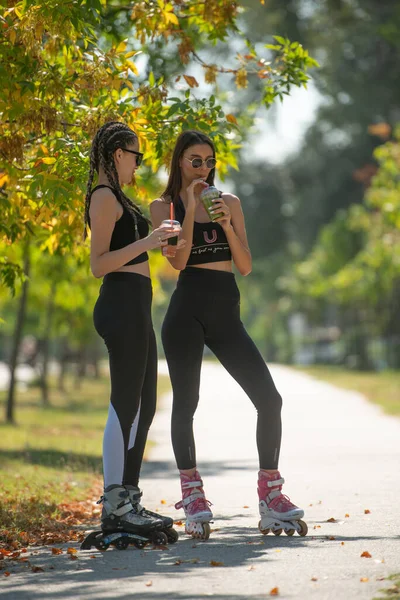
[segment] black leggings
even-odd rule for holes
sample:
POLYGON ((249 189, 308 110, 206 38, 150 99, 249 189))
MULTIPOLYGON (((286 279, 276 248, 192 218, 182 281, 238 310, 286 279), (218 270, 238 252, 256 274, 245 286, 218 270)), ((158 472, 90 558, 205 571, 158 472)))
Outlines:
POLYGON ((257 441, 260 469, 276 469, 278 465, 281 439, 281 411, 282 401, 267 367, 256 346, 247 333, 240 319, 240 296, 233 273, 188 267, 179 276, 178 285, 172 296, 162 329, 162 339, 173 388, 172 441, 178 469, 190 469, 196 466, 196 457, 193 433, 193 419, 199 399, 200 374, 204 345, 205 343, 248 395, 257 410, 257 441))
POLYGON ((157 357, 156 343, 151 316, 152 288, 150 279, 140 274, 124 272, 113 272, 105 276, 94 310, 94 322, 96 330, 103 339, 108 349, 111 381, 111 399, 103 443, 103 456, 104 488, 112 484, 137 486, 148 432, 153 419, 156 407, 157 357))

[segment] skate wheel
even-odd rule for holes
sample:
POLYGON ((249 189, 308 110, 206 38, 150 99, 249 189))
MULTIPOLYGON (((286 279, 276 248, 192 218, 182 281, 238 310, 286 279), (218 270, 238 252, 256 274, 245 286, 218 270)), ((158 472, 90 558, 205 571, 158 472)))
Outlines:
POLYGON ((152 535, 152 542, 156 545, 166 545, 168 542, 167 536, 164 532, 160 531, 155 531, 152 535))
POLYGON ((261 525, 261 519, 258 524, 259 531, 264 535, 267 535, 270 531, 270 529, 268 528, 263 529, 261 525))
POLYGON ((203 533, 201 537, 201 539, 205 540, 209 539, 210 535, 210 527, 209 523, 203 523, 202 525, 203 533))
POLYGON ((166 533, 168 543, 171 544, 175 543, 178 540, 179 536, 178 532, 174 529, 172 527, 165 530, 165 535, 166 533))
POLYGON ((280 536, 283 530, 282 528, 278 528, 278 529, 272 531, 275 536, 280 536))
POLYGON ((286 535, 291 537, 292 536, 294 535, 295 531, 295 529, 290 529, 285 531, 286 535))
POLYGON ((119 550, 125 550, 128 548, 129 544, 129 539, 120 538, 116 540, 114 544, 115 548, 119 550))
POLYGON ((105 543, 103 540, 100 540, 95 543, 95 547, 100 551, 105 551, 109 548, 110 544, 105 543))
POLYGON ((306 523, 304 521, 300 520, 298 522, 299 527, 300 525, 300 529, 298 532, 299 535, 303 537, 307 535, 308 531, 308 527, 306 523))

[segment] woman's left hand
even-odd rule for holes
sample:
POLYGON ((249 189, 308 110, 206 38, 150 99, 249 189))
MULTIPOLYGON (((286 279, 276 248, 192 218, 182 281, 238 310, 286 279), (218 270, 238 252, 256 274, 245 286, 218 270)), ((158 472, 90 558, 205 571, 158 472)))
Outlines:
POLYGON ((221 197, 213 200, 213 207, 212 214, 224 213, 216 219, 212 221, 218 223, 224 228, 222 229, 227 229, 231 223, 231 213, 229 208, 223 199, 221 197))

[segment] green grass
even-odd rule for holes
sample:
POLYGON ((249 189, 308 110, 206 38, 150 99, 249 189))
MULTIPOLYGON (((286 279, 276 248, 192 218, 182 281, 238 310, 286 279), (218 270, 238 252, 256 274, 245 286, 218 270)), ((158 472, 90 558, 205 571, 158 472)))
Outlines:
POLYGON ((387 580, 391 582, 391 587, 380 590, 380 593, 384 595, 379 598, 374 598, 374 600, 393 599, 400 597, 400 573, 388 577, 387 580))
MULTIPOLYGON (((109 391, 110 385, 107 377, 96 380, 84 380, 79 389, 74 389, 72 382, 67 380, 68 393, 62 394, 53 387, 51 391, 51 407, 46 409, 41 408, 40 391, 34 387, 18 392, 15 413, 17 425, 10 425, 0 422, 0 451, 1 477, 0 500, 0 547, 17 547, 25 543, 37 542, 51 531, 69 531, 74 523, 91 515, 93 506, 84 505, 87 499, 100 495, 102 478, 102 438, 108 411, 109 391)), ((169 378, 159 376, 158 396, 169 390, 169 378)), ((4 416, 6 395, 3 391, 0 395, 0 416, 4 416)), ((148 445, 151 443, 151 430, 148 445)))
POLYGON ((341 367, 331 366, 317 366, 313 365, 308 367, 294 367, 316 378, 333 384, 339 387, 357 391, 363 394, 371 401, 381 406, 387 414, 400 416, 400 371, 364 372, 347 370, 341 367))

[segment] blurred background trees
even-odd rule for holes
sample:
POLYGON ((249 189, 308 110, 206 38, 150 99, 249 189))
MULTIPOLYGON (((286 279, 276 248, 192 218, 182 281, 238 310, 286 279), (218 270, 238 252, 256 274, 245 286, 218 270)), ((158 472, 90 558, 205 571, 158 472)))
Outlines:
MULTIPOLYGON (((90 141, 97 128, 108 119, 124 120, 136 130, 146 157, 135 187, 129 192, 145 205, 161 191, 173 141, 182 128, 197 127, 211 134, 218 148, 220 187, 241 197, 254 264, 252 275, 240 279, 243 319, 267 360, 291 363, 330 363, 365 369, 400 368, 399 294, 400 162, 398 65, 400 57, 400 9, 396 1, 314 0, 248 0, 238 3, 225 0, 210 0, 205 4, 181 0, 123 3, 116 0, 82 0, 72 3, 9 2, 1 14, 0 150, 0 282, 0 358, 12 373, 6 410, 8 421, 14 421, 15 374, 18 363, 32 364, 44 407, 51 403, 47 377, 56 360, 59 389, 65 387, 64 374, 73 369, 76 386, 84 375, 95 377, 104 350, 93 329, 91 315, 100 284, 88 271, 88 246, 82 242, 83 201, 90 141), (305 135, 293 131, 294 149, 277 156, 272 141, 279 115, 288 115, 286 95, 307 82, 309 68, 316 65, 310 55, 318 61, 307 98, 317 107, 305 135)), ((156 252, 151 257, 155 291, 154 320, 158 329, 177 275, 156 252)))

